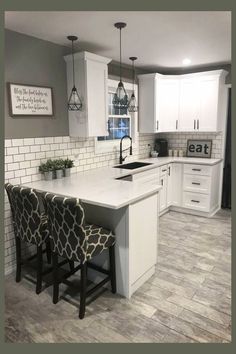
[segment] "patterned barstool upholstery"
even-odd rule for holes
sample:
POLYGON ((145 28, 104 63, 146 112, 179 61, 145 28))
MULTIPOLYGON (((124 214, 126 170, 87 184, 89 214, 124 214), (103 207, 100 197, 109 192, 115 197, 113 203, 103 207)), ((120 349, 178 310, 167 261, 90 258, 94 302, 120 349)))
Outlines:
POLYGON ((16 280, 18 283, 21 279, 21 266, 22 262, 21 255, 21 241, 36 245, 37 247, 37 276, 36 293, 40 293, 42 288, 42 256, 43 252, 42 247, 45 243, 47 254, 49 264, 50 262, 50 253, 49 234, 47 222, 47 217, 40 207, 39 197, 36 190, 18 185, 14 186, 9 183, 4 185, 7 192, 12 214, 16 245, 16 257, 17 261, 16 280))
MULTIPOLYGON (((82 205, 78 199, 62 197, 49 193, 44 193, 45 207, 47 213, 53 259, 54 275, 54 279, 53 302, 57 304, 59 291, 59 282, 57 275, 57 259, 58 255, 65 258, 79 263, 79 266, 74 270, 81 269, 80 309, 79 317, 83 319, 85 312, 86 289, 87 277, 87 265, 108 275, 102 282, 101 287, 108 281, 111 281, 112 292, 116 293, 115 264, 115 258, 114 251, 115 237, 112 231, 96 225, 86 223, 84 210, 82 205), (100 254, 107 249, 109 249, 110 261, 110 270, 108 271, 94 265, 89 262, 94 257, 100 254)), ((98 289, 98 284, 95 288, 98 289)), ((90 290, 89 294, 93 293, 90 290)))

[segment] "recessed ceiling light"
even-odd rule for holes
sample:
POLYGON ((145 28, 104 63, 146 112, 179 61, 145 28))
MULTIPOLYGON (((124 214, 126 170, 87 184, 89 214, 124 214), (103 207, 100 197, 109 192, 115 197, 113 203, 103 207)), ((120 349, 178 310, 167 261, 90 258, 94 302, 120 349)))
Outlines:
POLYGON ((184 60, 183 58, 182 64, 187 66, 188 65, 192 64, 191 63, 191 59, 187 58, 185 58, 184 60))

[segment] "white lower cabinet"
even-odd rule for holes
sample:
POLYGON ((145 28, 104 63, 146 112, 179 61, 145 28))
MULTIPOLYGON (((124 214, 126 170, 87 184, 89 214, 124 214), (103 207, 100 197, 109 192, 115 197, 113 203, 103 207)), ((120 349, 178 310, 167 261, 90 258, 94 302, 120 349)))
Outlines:
POLYGON ((188 212, 193 211, 198 211, 207 215, 212 215, 220 208, 220 199, 221 191, 220 184, 222 169, 221 163, 212 166, 208 165, 190 164, 186 164, 173 162, 169 164, 164 165, 159 168, 159 183, 163 186, 159 194, 159 213, 162 214, 170 209, 188 212))
POLYGON ((168 186, 168 165, 164 165, 160 167, 160 173, 159 171, 160 179, 159 181, 162 186, 162 188, 160 192, 160 213, 162 213, 167 207, 167 200, 168 190, 167 192, 168 186))
POLYGON ((171 179, 172 189, 171 188, 172 194, 172 201, 171 205, 176 206, 181 206, 182 204, 182 196, 183 176, 183 164, 181 163, 172 163, 171 175, 171 179))

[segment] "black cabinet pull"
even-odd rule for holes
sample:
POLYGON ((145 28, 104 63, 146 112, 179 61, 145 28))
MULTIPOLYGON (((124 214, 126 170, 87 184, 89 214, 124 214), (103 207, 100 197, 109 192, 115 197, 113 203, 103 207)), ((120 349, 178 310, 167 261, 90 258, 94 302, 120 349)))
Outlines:
POLYGON ((196 182, 192 182, 193 185, 200 185, 200 183, 196 182))
POLYGON ((193 168, 192 171, 201 171, 201 169, 193 168))
POLYGON ((170 177, 170 165, 168 168, 168 174, 170 177))
POLYGON ((161 183, 163 187, 163 179, 161 179, 161 183))
POLYGON ((164 169, 163 171, 162 169, 162 172, 166 172, 167 170, 168 169, 164 169))
POLYGON ((196 200, 191 200, 191 202, 198 203, 200 203, 200 201, 196 200))

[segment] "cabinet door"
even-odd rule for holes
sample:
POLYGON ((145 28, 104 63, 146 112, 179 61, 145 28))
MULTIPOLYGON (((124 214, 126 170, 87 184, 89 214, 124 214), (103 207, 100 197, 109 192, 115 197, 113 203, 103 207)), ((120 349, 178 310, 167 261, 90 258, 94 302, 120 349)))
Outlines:
POLYGON ((161 212, 165 209, 167 208, 167 174, 165 174, 160 177, 160 184, 162 185, 162 189, 160 191, 160 212, 161 212))
POLYGON ((198 83, 198 104, 199 104, 197 120, 197 127, 198 131, 217 131, 217 114, 218 100, 219 80, 219 76, 207 76, 205 77, 199 78, 198 83))
POLYGON ((172 175, 172 205, 175 206, 181 206, 182 204, 182 180, 183 172, 182 174, 183 167, 182 163, 172 163, 172 171, 171 169, 172 175))
POLYGON ((187 79, 182 79, 180 85, 180 103, 179 130, 182 131, 195 131, 197 128, 197 115, 198 97, 197 86, 195 78, 191 78, 187 79))
POLYGON ((158 200, 157 193, 151 196, 141 200, 129 206, 129 240, 127 240, 129 247, 129 262, 130 276, 129 281, 133 284, 157 263, 157 252, 158 230, 158 219, 157 215, 158 209, 158 200))
POLYGON ((156 120, 155 113, 156 115, 155 106, 155 80, 156 82, 155 74, 141 75, 139 77, 139 115, 138 113, 139 119, 139 133, 152 133, 156 132, 156 120))
POLYGON ((108 115, 108 106, 107 73, 107 66, 106 64, 93 61, 87 61, 87 106, 88 136, 103 136, 108 135, 107 127, 108 115))
POLYGON ((167 181, 167 206, 168 208, 171 204, 172 205, 173 194, 173 190, 174 190, 176 186, 175 185, 173 189, 173 164, 168 164, 167 181))
POLYGON ((158 77, 156 81, 156 127, 158 132, 170 132, 178 130, 179 108, 179 103, 180 83, 178 78, 160 78, 158 77))

